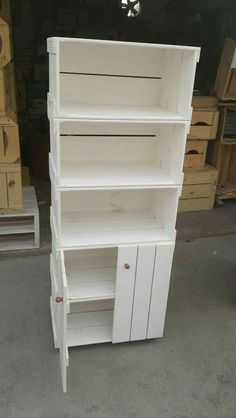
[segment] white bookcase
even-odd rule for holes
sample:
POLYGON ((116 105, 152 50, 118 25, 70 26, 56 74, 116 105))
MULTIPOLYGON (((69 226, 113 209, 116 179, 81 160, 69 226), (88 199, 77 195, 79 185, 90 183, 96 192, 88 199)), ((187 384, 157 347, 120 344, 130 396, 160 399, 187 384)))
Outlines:
POLYGON ((69 361, 68 347, 107 342, 114 343, 160 337, 163 333, 172 261, 176 235, 175 226, 178 202, 184 177, 182 171, 186 137, 189 130, 191 115, 191 101, 196 65, 199 59, 200 48, 175 46, 64 38, 48 38, 49 70, 48 116, 50 121, 51 150, 49 158, 50 175, 52 187, 51 225, 52 233, 52 252, 50 262, 52 293, 50 301, 55 348, 59 348, 62 377, 63 391, 66 391, 66 378, 69 361))

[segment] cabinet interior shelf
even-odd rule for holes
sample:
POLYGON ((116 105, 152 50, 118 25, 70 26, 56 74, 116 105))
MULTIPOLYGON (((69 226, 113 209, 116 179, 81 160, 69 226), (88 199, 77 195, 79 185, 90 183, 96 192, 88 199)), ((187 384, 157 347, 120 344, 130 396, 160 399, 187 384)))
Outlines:
POLYGON ((69 347, 101 343, 112 342, 112 332, 113 314, 113 310, 108 310, 104 311, 100 311, 81 313, 68 314, 67 345, 69 347))

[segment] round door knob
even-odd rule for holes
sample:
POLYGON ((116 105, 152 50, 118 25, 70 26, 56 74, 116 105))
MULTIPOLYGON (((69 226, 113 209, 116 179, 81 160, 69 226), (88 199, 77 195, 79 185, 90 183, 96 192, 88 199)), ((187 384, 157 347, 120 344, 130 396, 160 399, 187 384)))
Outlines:
POLYGON ((130 269, 130 264, 129 263, 125 263, 124 265, 125 269, 130 269))
POLYGON ((59 297, 59 296, 55 298, 56 303, 60 303, 63 302, 63 297, 59 297))

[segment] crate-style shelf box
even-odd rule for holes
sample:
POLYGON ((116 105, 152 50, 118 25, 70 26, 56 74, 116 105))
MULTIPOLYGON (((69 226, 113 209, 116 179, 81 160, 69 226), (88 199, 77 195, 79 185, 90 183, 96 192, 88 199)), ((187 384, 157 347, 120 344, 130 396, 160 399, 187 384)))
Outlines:
POLYGON ((49 117, 95 119, 106 120, 191 120, 191 104, 193 84, 196 65, 199 58, 199 48, 148 44, 64 38, 48 38, 49 65, 49 83, 48 109, 49 117))
POLYGON ((136 242, 161 241, 171 240, 175 239, 175 225, 178 200, 181 188, 176 187, 168 189, 141 190, 101 191, 65 191, 52 193, 52 200, 51 223, 59 246, 67 248, 71 248, 81 246, 95 246, 119 244, 123 243, 128 244, 136 242))
POLYGON ((167 186, 182 184, 182 171, 185 142, 189 125, 182 123, 152 123, 96 122, 84 122, 61 120, 51 124, 51 144, 50 167, 51 178, 55 186, 59 188, 75 188, 79 189, 100 188, 131 188, 167 186))

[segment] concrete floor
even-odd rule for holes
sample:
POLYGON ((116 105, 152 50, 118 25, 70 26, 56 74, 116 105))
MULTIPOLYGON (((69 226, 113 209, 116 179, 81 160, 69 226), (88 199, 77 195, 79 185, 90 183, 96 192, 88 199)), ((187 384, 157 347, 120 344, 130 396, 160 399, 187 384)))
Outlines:
POLYGON ((70 349, 70 367, 68 373, 68 394, 62 395, 58 352, 53 347, 48 301, 50 290, 49 267, 48 255, 28 257, 8 258, 0 260, 1 282, 0 326, 0 418, 174 418, 236 418, 235 375, 236 353, 236 234, 222 237, 197 239, 192 242, 178 241, 175 254, 164 339, 115 345, 109 344, 70 349))

